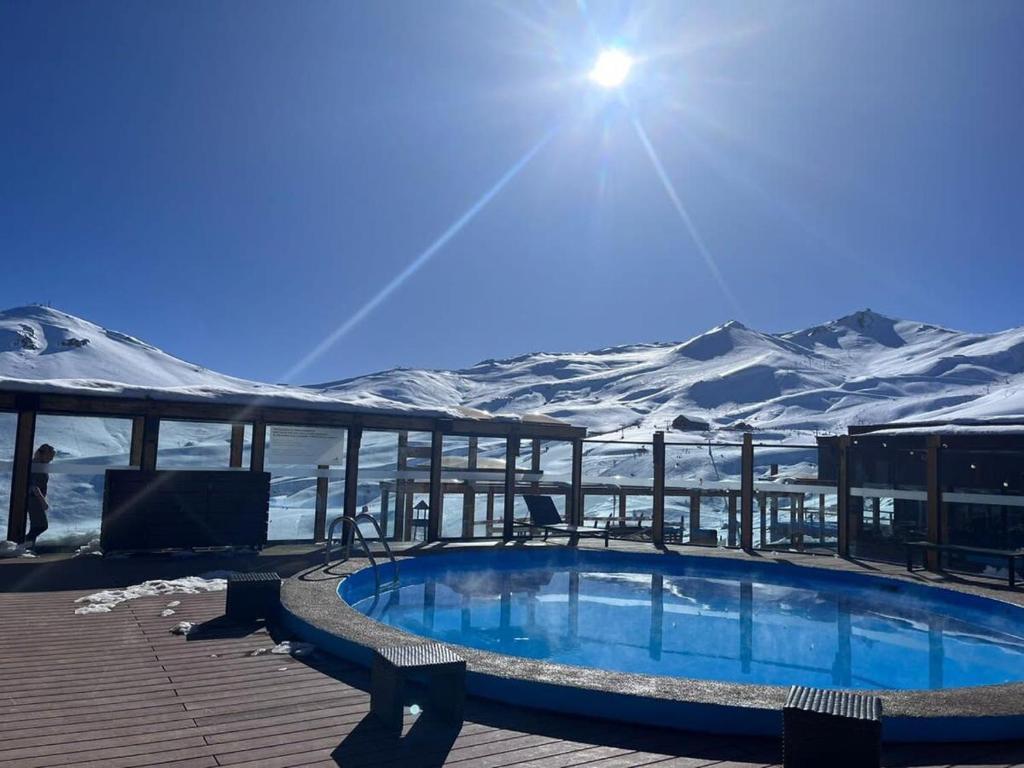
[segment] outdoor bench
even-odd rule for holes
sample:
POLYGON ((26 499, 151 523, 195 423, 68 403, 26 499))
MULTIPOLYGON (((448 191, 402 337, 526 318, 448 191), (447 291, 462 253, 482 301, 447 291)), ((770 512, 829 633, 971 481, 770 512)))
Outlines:
POLYGON ((792 686, 783 709, 783 755, 785 768, 878 768, 881 758, 881 700, 876 696, 847 691, 825 690, 802 686, 792 686))
POLYGON ((407 682, 419 682, 426 691, 425 715, 450 724, 460 724, 463 718, 466 666, 465 660, 450 649, 439 643, 384 647, 376 649, 371 673, 371 711, 381 722, 385 729, 393 733, 401 733, 407 682))
POLYGON ((930 551, 980 555, 996 559, 1005 558, 1007 563, 1008 575, 1008 584, 1011 589, 1015 587, 1015 562, 1017 558, 1024 557, 1024 550, 1007 550, 964 545, 944 544, 922 541, 906 542, 907 552, 907 570, 911 572, 914 568, 914 558, 913 553, 917 550, 924 552, 930 551))

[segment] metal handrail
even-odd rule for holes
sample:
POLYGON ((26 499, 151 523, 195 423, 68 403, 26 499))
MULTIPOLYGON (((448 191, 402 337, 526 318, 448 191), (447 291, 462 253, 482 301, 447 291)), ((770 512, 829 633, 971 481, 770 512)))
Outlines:
POLYGON ((380 579, 379 570, 376 559, 370 549, 366 540, 358 526, 361 521, 369 522, 373 527, 393 567, 393 580, 389 583, 397 583, 399 579, 399 566, 385 537, 376 518, 366 513, 361 513, 355 517, 343 515, 334 519, 329 526, 324 547, 325 566, 330 565, 331 546, 336 526, 340 523, 342 527, 342 537, 344 556, 346 560, 351 556, 351 537, 345 535, 345 522, 350 523, 364 550, 373 570, 375 581, 375 590, 380 591, 380 579))

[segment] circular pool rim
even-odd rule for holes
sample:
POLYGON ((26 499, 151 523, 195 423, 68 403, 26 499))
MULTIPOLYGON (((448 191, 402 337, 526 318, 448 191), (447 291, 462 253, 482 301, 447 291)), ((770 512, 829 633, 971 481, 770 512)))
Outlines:
MULTIPOLYGON (((467 660, 467 687, 471 694, 516 705, 654 726, 724 734, 777 735, 781 732, 781 709, 789 687, 608 671, 506 655, 448 643, 467 660)), ((883 738, 888 741, 976 741, 1024 738, 1024 683, 1005 684, 935 690, 871 691, 883 701, 883 738)), ((292 632, 330 653, 368 667, 376 646, 436 642, 428 637, 412 634, 372 620, 340 598, 339 587, 343 579, 366 568, 365 561, 351 561, 305 571, 285 581, 282 590, 282 621, 292 632)), ((912 584, 922 589, 941 589, 962 599, 965 594, 1003 604, 1015 604, 980 588, 926 584, 916 579, 888 574, 868 574, 774 559, 656 552, 644 553, 578 549, 575 556, 598 562, 649 561, 646 567, 656 567, 664 557, 679 557, 698 567, 701 562, 730 563, 738 570, 758 571, 764 568, 798 568, 806 575, 863 584, 868 582, 912 584)), ((561 551, 569 548, 551 544, 509 547, 449 546, 443 550, 417 553, 416 557, 445 557, 450 554, 491 559, 527 547, 561 551)))

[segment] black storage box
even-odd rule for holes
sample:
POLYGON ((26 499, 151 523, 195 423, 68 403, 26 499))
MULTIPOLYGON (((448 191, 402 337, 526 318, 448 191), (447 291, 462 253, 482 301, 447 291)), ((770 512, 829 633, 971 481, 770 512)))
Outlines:
POLYGON ((108 468, 106 472, 101 533, 101 545, 104 551, 246 546, 261 549, 266 543, 269 518, 270 473, 263 472, 202 470, 167 470, 145 471, 108 468))

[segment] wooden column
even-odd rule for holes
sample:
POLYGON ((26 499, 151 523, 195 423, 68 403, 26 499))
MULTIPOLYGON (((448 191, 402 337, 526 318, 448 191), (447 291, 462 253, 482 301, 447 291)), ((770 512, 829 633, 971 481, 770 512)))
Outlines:
POLYGON ((487 536, 492 536, 494 528, 495 504, 495 493, 493 487, 488 486, 486 497, 486 528, 487 536))
POLYGON ((571 523, 577 525, 583 525, 584 509, 584 500, 582 474, 583 444, 582 439, 573 439, 572 444, 571 487, 571 504, 567 516, 571 523))
POLYGON ((252 426, 252 441, 250 455, 250 471, 257 472, 263 472, 265 464, 266 438, 266 423, 259 421, 255 421, 252 426))
POLYGON ((18 543, 23 543, 26 532, 27 503, 35 436, 36 412, 32 411, 18 411, 11 481, 9 513, 6 539, 18 543))
POLYGON ((429 505, 427 531, 427 541, 436 541, 440 538, 444 496, 441 477, 443 462, 443 433, 438 430, 434 430, 431 435, 429 505))
POLYGON ((760 547, 764 547, 766 543, 767 529, 767 523, 766 519, 767 509, 767 495, 764 491, 758 494, 758 502, 760 529, 760 547))
POLYGON ((379 523, 385 538, 388 538, 389 515, 390 493, 387 487, 382 483, 380 493, 379 523))
POLYGON ((158 449, 160 420, 155 416, 144 416, 142 436, 142 446, 140 460, 140 469, 146 471, 151 471, 156 470, 158 449))
POLYGON ((736 547, 737 531, 737 494, 733 491, 728 491, 728 511, 727 534, 727 545, 730 547, 736 547))
MULTIPOLYGON (((944 535, 941 524, 941 513, 942 497, 940 473, 940 462, 941 438, 937 435, 928 435, 926 442, 926 486, 927 540, 934 544, 942 544, 944 535)), ((926 554, 926 563, 929 570, 936 571, 940 569, 941 563, 940 553, 929 550, 926 554)))
POLYGON ((881 526, 880 515, 881 499, 875 496, 872 500, 872 525, 873 529, 876 534, 880 531, 881 526))
MULTIPOLYGON (((394 537, 396 541, 405 541, 407 536, 411 536, 411 507, 412 493, 406 480, 399 478, 396 480, 395 507, 395 532, 394 537)), ((397 447, 396 466, 399 473, 403 472, 407 467, 408 431, 399 431, 397 439, 397 447)))
POLYGON ((245 424, 231 424, 231 431, 229 457, 229 467, 234 468, 241 468, 244 445, 244 436, 245 424))
POLYGON ((849 477, 848 458, 849 436, 839 436, 838 441, 837 496, 837 554, 841 557, 850 557, 849 504, 849 477))
MULTIPOLYGON (((467 538, 473 538, 475 534, 475 513, 476 491, 475 483, 468 479, 465 483, 465 490, 463 498, 462 525, 462 537, 467 538)), ((469 437, 467 460, 467 467, 471 472, 477 468, 478 458, 478 437, 469 437)))
MULTIPOLYGON (((533 438, 531 442, 531 473, 538 474, 541 472, 541 440, 538 438, 533 438)), ((534 492, 539 492, 539 483, 534 482, 531 486, 534 492)))
POLYGON ((664 545, 665 482, 666 475, 664 433, 663 431, 655 431, 653 438, 653 467, 654 471, 653 486, 652 533, 654 546, 661 549, 664 545))
POLYGON ((132 419, 131 441, 130 444, 129 465, 135 467, 139 467, 141 463, 142 457, 143 435, 145 418, 141 416, 137 416, 132 419))
POLYGON ((825 494, 819 494, 818 504, 819 522, 819 544, 824 546, 825 542, 825 494))
POLYGON ((516 458, 518 454, 519 442, 519 435, 515 433, 507 437, 506 442, 504 482, 503 529, 503 539, 509 542, 513 537, 514 508, 515 500, 515 480, 516 458))
POLYGON ((692 493, 689 498, 689 518, 690 542, 694 541, 696 531, 701 528, 700 518, 701 510, 701 497, 699 493, 692 493))
POLYGON ((741 488, 740 511, 740 531, 741 547, 745 550, 749 551, 753 549, 753 523, 754 471, 754 453, 751 433, 745 433, 743 437, 743 445, 741 451, 741 488))
POLYGON ((358 471, 362 432, 362 426, 352 426, 347 431, 345 463, 344 498, 343 512, 345 516, 353 517, 357 514, 358 498, 358 471))
POLYGON ((627 517, 627 494, 621 490, 618 495, 619 518, 620 524, 624 525, 627 517))
POLYGON ((329 481, 326 476, 322 476, 321 472, 328 470, 329 465, 317 465, 318 474, 316 481, 314 521, 313 538, 314 542, 324 541, 326 534, 329 481))

